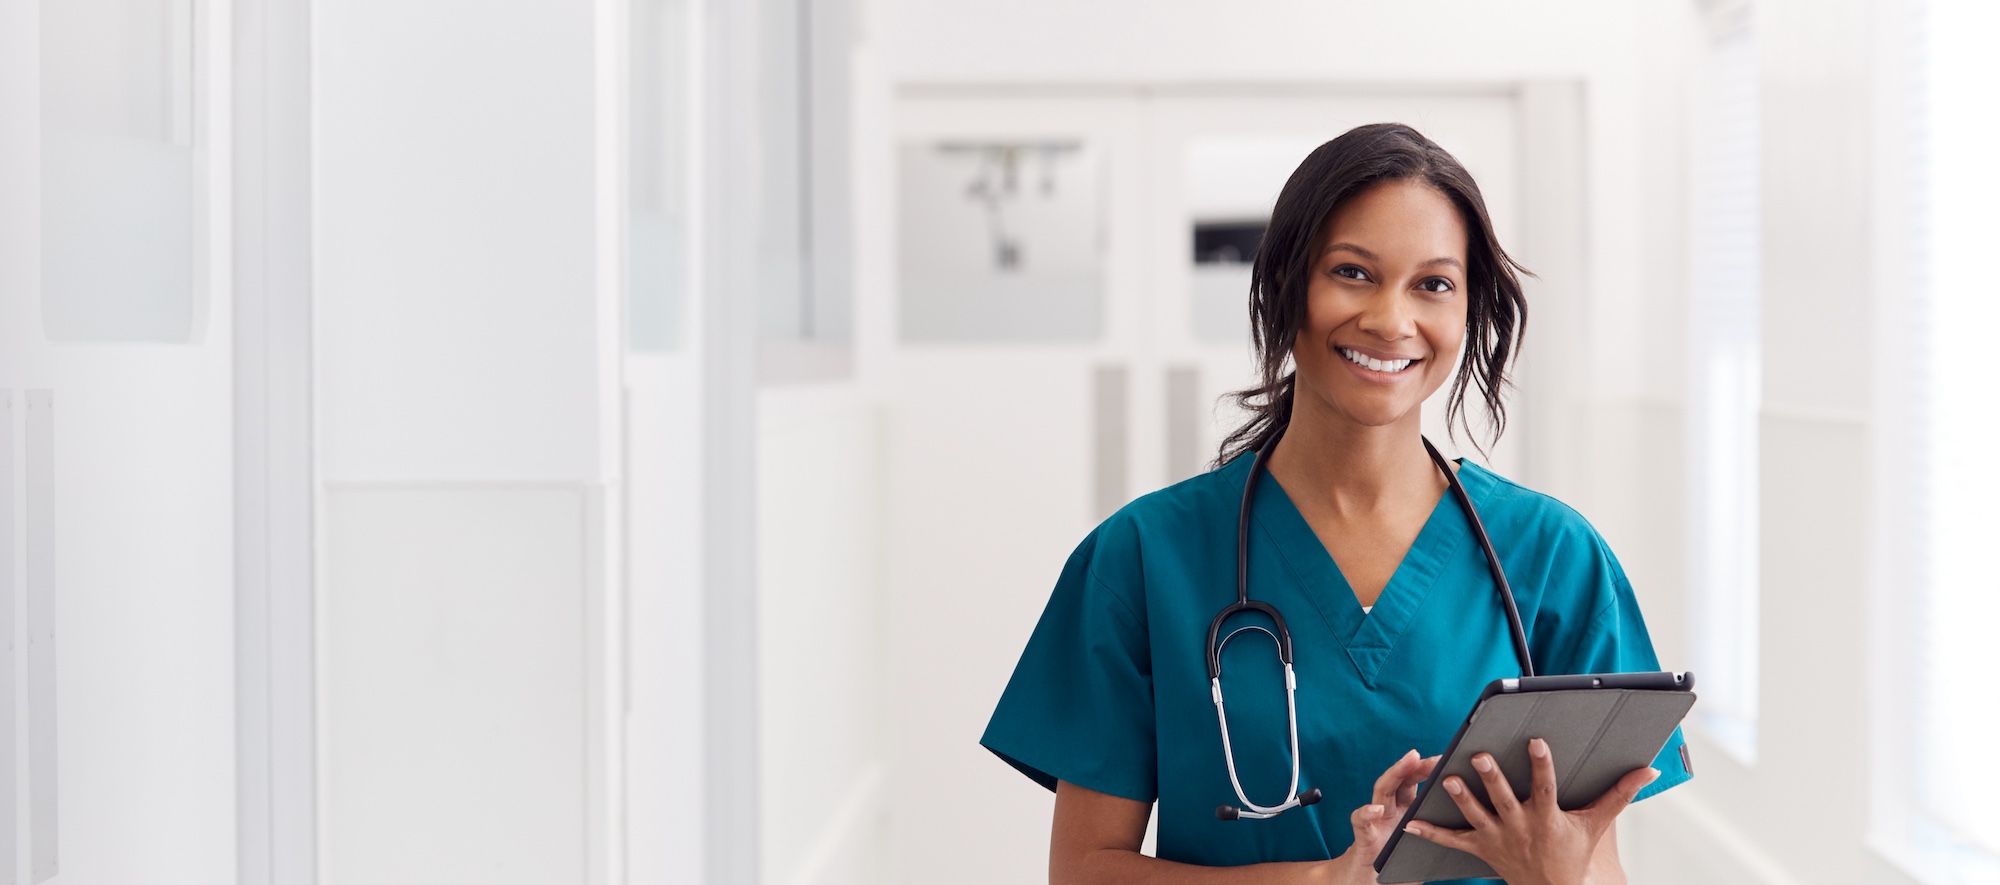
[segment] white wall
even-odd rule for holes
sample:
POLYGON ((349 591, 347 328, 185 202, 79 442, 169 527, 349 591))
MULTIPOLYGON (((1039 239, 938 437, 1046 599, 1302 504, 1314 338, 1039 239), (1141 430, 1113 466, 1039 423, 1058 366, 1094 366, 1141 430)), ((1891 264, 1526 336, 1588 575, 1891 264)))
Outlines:
POLYGON ((404 485, 336 484, 325 490, 323 633, 327 638, 320 687, 324 881, 329 883, 582 882, 590 864, 589 694, 587 596, 592 575, 588 510, 595 503, 577 486, 557 484, 404 485))
MULTIPOLYGON (((208 301, 188 344, 49 343, 42 331, 38 3, 0 2, 0 389, 12 390, 17 422, 29 388, 54 390, 53 449, 54 759, 27 759, 25 704, 0 720, 17 731, 14 785, 23 795, 0 795, 0 826, 15 828, 16 864, 0 872, 0 880, 25 882, 54 873, 59 883, 214 882, 230 880, 235 870, 231 378, 227 176, 200 177, 206 244, 192 259, 207 279, 208 301), (54 818, 29 826, 25 790, 53 783, 54 818)), ((199 45, 210 69, 195 135, 209 146, 209 169, 228 170, 228 16, 204 15, 199 45)), ((24 673, 25 631, 6 638, 16 678, 24 673)), ((18 630, 24 622, 22 594, 6 599, 18 630)), ((19 469, 21 426, 0 428, 13 436, 19 469)), ((7 697, 23 703, 31 696, 18 684, 7 697)))
POLYGON ((608 4, 345 3, 316 9, 314 45, 318 454, 323 494, 320 665, 321 869, 327 883, 399 881, 610 881, 616 859, 613 778, 621 729, 612 728, 610 698, 622 697, 614 644, 622 505, 616 493, 623 440, 618 391, 617 210, 617 80, 608 4))
POLYGON ((897 848, 889 828, 892 777, 898 766, 894 736, 897 676, 888 669, 895 619, 886 609, 886 573, 895 555, 885 519, 890 495, 883 362, 893 303, 888 298, 885 247, 894 236, 881 214, 894 161, 877 143, 888 111, 878 59, 864 31, 849 67, 854 88, 852 138, 855 259, 853 271, 854 368, 847 373, 771 386, 761 391, 756 402, 759 839, 760 880, 785 885, 860 885, 892 880, 897 848))
POLYGON ((881 589, 884 546, 881 536, 884 476, 878 411, 852 384, 769 389, 759 396, 759 737, 764 749, 760 773, 761 879, 770 883, 865 885, 881 881, 885 870, 887 775, 896 762, 890 750, 885 671, 889 619, 881 589))

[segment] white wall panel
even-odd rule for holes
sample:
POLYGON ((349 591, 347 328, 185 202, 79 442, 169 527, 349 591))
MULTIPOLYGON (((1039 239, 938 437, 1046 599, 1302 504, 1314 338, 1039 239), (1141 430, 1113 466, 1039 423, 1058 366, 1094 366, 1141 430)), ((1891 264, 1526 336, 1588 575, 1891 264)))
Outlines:
POLYGON ((765 882, 811 885, 844 881, 843 865, 873 866, 883 850, 883 772, 890 760, 883 694, 886 598, 881 591, 882 454, 877 408, 845 387, 769 389, 761 394, 758 464, 758 594, 762 871, 765 882))
POLYGON ((315 130, 319 375, 322 475, 328 480, 587 480, 598 467, 597 162, 594 19, 589 6, 562 3, 360 0, 316 7, 315 130))
POLYGON ((465 882, 501 885, 586 881, 586 825, 588 538, 585 488, 572 485, 337 485, 325 494, 322 716, 322 881, 328 885, 465 882))
POLYGON ((626 603, 625 714, 627 832, 625 863, 629 883, 648 885, 699 881, 704 862, 706 808, 690 798, 704 794, 704 747, 701 721, 703 646, 703 557, 700 492, 699 427, 689 417, 699 396, 692 357, 649 354, 628 359, 629 396, 626 411, 626 603))

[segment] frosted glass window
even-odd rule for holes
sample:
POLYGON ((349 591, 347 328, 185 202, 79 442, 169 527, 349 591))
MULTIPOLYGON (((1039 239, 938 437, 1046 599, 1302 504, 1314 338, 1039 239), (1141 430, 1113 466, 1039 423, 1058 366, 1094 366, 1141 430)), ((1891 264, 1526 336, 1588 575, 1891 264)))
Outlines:
POLYGON ((2000 578, 1991 555, 2000 520, 1993 506, 2000 489, 1991 456, 2000 428, 1991 375, 1991 330, 2000 324, 2000 295, 1990 263, 1993 242, 2000 241, 2000 177, 1990 157, 2000 124, 1993 111, 1993 89, 2000 84, 2000 60, 1989 44, 2000 14, 1992 4, 1934 3, 1918 32, 1918 125, 1916 245, 1921 336, 1912 349, 1922 367, 1917 389, 1920 416, 1915 447, 1916 533, 1914 703, 1914 846, 1919 855, 1936 865, 1925 878, 1941 882, 2000 882, 2000 810, 1990 799, 2000 788, 2000 768, 1984 763, 2000 724, 1989 679, 2000 670, 2000 644, 1992 636, 2000 617, 2000 578))
POLYGON ((1696 721, 1726 750, 1747 763, 1755 760, 1759 669, 1759 414, 1761 407, 1761 372, 1759 150, 1756 42, 1746 24, 1720 34, 1707 48, 1695 87, 1690 158, 1691 276, 1689 346, 1688 474, 1692 666, 1702 684, 1702 702, 1694 712, 1696 721))
POLYGON ((40 4, 42 301, 43 333, 57 341, 187 341, 195 334, 196 298, 195 110, 193 0, 66 0, 40 4))
POLYGON ((900 335, 905 341, 1094 341, 1102 329, 1102 285, 1105 242, 1100 163, 1097 154, 1079 140, 910 142, 901 147, 899 234, 900 335))
POLYGON ((629 202, 628 299, 627 327, 629 348, 638 351, 670 351, 682 347, 688 286, 690 207, 688 196, 689 66, 688 3, 684 0, 634 0, 630 12, 629 202))

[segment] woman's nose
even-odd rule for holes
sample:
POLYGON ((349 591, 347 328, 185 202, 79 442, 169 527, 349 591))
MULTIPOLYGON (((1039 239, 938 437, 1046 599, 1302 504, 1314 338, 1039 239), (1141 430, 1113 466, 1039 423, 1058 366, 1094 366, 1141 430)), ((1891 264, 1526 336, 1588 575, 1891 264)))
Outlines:
POLYGON ((1404 295, 1394 292, 1382 292, 1368 299, 1358 319, 1358 327, 1362 330, 1387 340, 1396 340, 1413 336, 1415 332, 1414 314, 1410 311, 1404 295))

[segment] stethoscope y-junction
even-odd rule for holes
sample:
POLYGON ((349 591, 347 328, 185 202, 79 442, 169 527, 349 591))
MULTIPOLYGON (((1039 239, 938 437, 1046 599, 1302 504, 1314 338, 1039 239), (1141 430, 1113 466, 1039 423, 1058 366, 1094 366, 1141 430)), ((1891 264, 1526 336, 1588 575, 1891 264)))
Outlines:
MULTIPOLYGON (((1274 606, 1248 598, 1248 546, 1253 497, 1258 479, 1284 430, 1280 428, 1255 455, 1244 489, 1237 527, 1236 573, 1237 601, 1224 609, 1213 619, 1207 634, 1207 664, 1228 773, 1241 806, 1222 805, 1217 808, 1217 817, 1223 820, 1272 818, 1291 808, 1314 804, 1322 798, 1317 787, 1299 793, 1300 759, 1295 697, 1297 682, 1293 667, 1292 640, 1284 619, 1274 606), (1274 640, 1284 670, 1291 751, 1291 784, 1284 802, 1264 807, 1249 800, 1239 780, 1233 756, 1220 681, 1222 650, 1229 640, 1246 631, 1262 632, 1274 640), (1217 641, 1224 622, 1235 615, 1252 610, 1269 617, 1276 631, 1255 624, 1238 628, 1217 641)), ((1451 492, 1463 510, 1482 549, 1498 591, 1523 677, 1535 674, 1526 634, 1508 581, 1488 535, 1457 474, 1427 438, 1422 440, 1427 453, 1447 479, 1451 492)))

